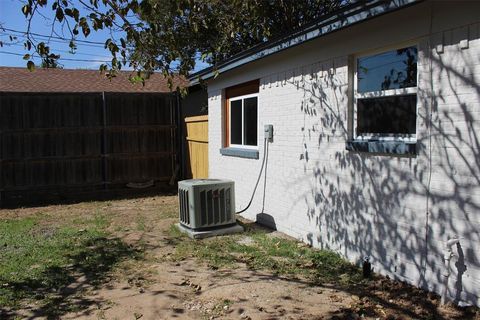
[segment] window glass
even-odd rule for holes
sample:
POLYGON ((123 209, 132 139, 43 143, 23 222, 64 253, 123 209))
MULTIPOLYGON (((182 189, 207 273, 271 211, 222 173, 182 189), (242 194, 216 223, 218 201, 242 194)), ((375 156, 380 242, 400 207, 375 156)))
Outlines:
POLYGON ((377 98, 373 98, 357 99, 357 135, 372 134, 416 134, 416 95, 405 95, 403 96, 392 96, 377 98))
POLYGON ((231 101, 230 106, 231 120, 230 125, 231 123, 231 134, 230 141, 231 139, 231 144, 242 144, 242 100, 234 100, 236 101, 231 101))
POLYGON ((413 46, 405 48, 390 51, 374 55, 359 58, 357 61, 357 92, 361 93, 401 88, 416 87, 417 83, 417 48, 413 46))
POLYGON ((251 97, 253 98, 248 98, 244 100, 244 145, 257 146, 257 97, 251 97))

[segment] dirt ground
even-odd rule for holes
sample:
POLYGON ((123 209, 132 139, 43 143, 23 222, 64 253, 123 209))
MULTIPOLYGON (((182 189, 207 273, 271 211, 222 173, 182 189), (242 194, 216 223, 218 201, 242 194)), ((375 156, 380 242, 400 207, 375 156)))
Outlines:
MULTIPOLYGON (((141 247, 146 256, 140 261, 127 261, 112 272, 102 286, 94 286, 83 275, 61 292, 72 296, 68 303, 77 304, 76 310, 60 315, 64 319, 420 319, 480 319, 477 309, 461 310, 452 306, 439 307, 438 296, 380 277, 361 287, 349 288, 338 286, 334 283, 319 285, 301 277, 289 276, 280 276, 268 270, 253 270, 243 263, 238 263, 232 268, 214 268, 193 257, 180 260, 174 258, 176 249, 170 233, 171 225, 176 222, 177 196, 158 196, 146 198, 45 207, 4 210, 0 211, 2 218, 16 218, 43 213, 46 223, 54 224, 76 216, 90 215, 94 212, 108 212, 109 220, 108 231, 133 247, 141 247)), ((42 317, 36 305, 32 305, 9 314, 13 317, 24 318, 42 317)), ((274 232, 270 236, 285 236, 274 232)))

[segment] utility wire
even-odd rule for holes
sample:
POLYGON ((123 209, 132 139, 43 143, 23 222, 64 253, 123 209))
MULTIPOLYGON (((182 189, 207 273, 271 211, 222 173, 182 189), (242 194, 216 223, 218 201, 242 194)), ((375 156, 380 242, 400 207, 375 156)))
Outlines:
MULTIPOLYGON (((31 32, 29 32, 29 34, 40 37, 63 40, 65 41, 69 41, 73 40, 75 42, 80 42, 84 43, 93 44, 104 45, 104 43, 100 42, 84 40, 69 39, 67 38, 56 36, 51 36, 37 33, 31 32)), ((21 34, 25 35, 28 33, 26 32, 8 28, 1 27, 0 29, 3 30, 21 34)))
MULTIPOLYGON (((46 38, 51 41, 51 39, 58 40, 60 40, 64 42, 69 42, 73 40, 75 43, 79 43, 87 45, 101 46, 104 47, 106 43, 95 41, 83 40, 73 39, 75 38, 70 39, 66 38, 63 37, 46 35, 32 32, 28 33, 34 36, 46 38)), ((18 36, 26 38, 27 32, 17 30, 8 28, 0 27, 0 30, 8 31, 21 34, 22 35, 13 35, 18 37, 18 36)), ((127 47, 131 48, 133 47, 129 46, 127 47)), ((9 35, 9 34, 4 33, 4 34, 9 35)))
MULTIPOLYGON (((61 52, 74 55, 80 55, 97 57, 99 56, 91 53, 75 52, 68 51, 66 50, 52 49, 53 52, 61 52)), ((24 47, 22 44, 18 43, 11 43, 9 44, 7 43, 3 46, 10 47, 14 46, 19 47, 24 47)))
MULTIPOLYGON (((95 62, 108 63, 112 61, 101 60, 83 59, 64 58, 59 57, 58 60, 70 61, 83 62, 95 62)), ((24 54, 10 52, 4 51, 0 51, 0 54, 14 55, 17 56, 24 56, 24 54)))
MULTIPOLYGON (((87 46, 87 47, 104 48, 104 45, 102 44, 92 44, 86 43, 80 42, 82 43, 78 43, 78 45, 87 46)), ((47 41, 55 43, 66 44, 70 42, 69 40, 64 40, 50 39, 47 41)), ((12 35, 4 32, 0 32, 0 35, 6 36, 10 36, 12 35)), ((27 38, 25 35, 13 35, 14 37, 27 38)), ((1 27, 0 29, 1 31, 1 27)), ((76 43, 76 40, 75 41, 76 43)))

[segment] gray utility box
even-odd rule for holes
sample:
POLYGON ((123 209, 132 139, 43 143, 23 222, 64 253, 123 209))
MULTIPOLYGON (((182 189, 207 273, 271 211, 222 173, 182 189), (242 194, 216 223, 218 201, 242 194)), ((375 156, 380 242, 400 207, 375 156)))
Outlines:
POLYGON ((235 203, 234 182, 230 180, 216 179, 191 179, 178 182, 178 190, 180 209, 179 211, 180 225, 194 231, 202 231, 231 226, 236 225, 235 210, 235 203))

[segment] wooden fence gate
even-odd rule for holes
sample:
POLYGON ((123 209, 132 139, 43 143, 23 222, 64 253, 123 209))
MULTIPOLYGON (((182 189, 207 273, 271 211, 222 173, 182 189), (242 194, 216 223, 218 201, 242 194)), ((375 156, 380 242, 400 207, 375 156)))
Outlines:
POLYGON ((138 187, 170 181, 175 176, 176 166, 176 134, 177 98, 174 94, 138 93, 0 93, 0 189, 3 205, 42 202, 50 202, 65 198, 74 198, 82 193, 102 193, 106 190, 125 189, 129 186, 138 187))
POLYGON ((185 118, 187 149, 187 177, 197 179, 208 178, 208 118, 207 114, 202 116, 197 116, 185 118))

